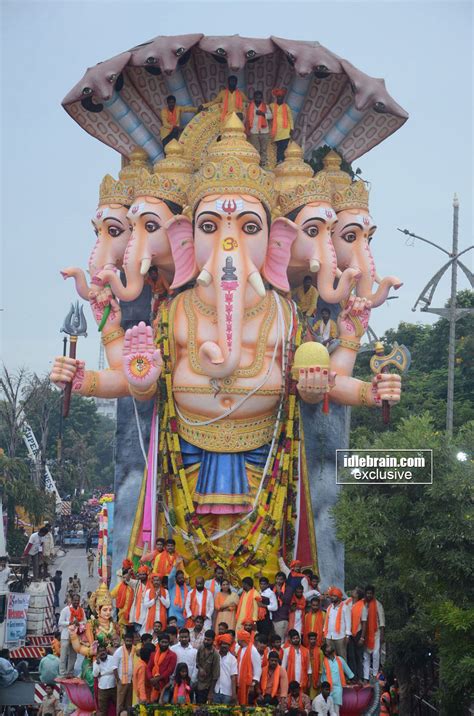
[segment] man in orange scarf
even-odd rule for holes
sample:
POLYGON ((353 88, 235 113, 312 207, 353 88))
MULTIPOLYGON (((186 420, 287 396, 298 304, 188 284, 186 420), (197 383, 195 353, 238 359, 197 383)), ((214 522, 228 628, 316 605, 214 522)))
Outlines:
POLYGON ((309 652, 307 648, 302 646, 300 636, 296 630, 290 629, 288 633, 288 637, 290 642, 289 646, 284 648, 284 653, 282 666, 286 669, 289 681, 296 681, 300 684, 303 691, 307 690, 309 686, 309 681, 312 669, 309 657, 309 652))
POLYGON ((370 676, 378 673, 380 665, 380 651, 385 639, 385 618, 383 606, 375 597, 375 589, 373 585, 368 585, 365 589, 365 603, 362 610, 361 619, 362 633, 359 643, 364 645, 363 666, 363 672, 364 680, 369 680, 370 676))
POLYGON ((200 616, 204 618, 204 629, 209 629, 212 624, 212 618, 214 610, 214 601, 212 593, 204 586, 204 577, 196 577, 195 584, 195 588, 189 592, 186 600, 185 611, 185 615, 187 618, 186 626, 190 628, 194 627, 196 617, 200 616))
POLYGON ((147 582, 149 573, 149 569, 145 564, 138 568, 137 580, 132 580, 131 584, 134 590, 134 594, 130 612, 130 621, 133 625, 136 632, 139 634, 145 622, 146 612, 145 601, 144 599, 147 588, 147 582))
POLYGON ((130 613, 134 595, 134 589, 130 583, 132 574, 132 563, 128 560, 124 560, 122 566, 122 573, 121 580, 113 589, 110 594, 111 594, 112 599, 115 599, 115 604, 118 611, 118 622, 120 626, 127 626, 130 622, 130 613))
POLYGON ((69 626, 73 625, 77 627, 85 624, 86 620, 84 611, 80 605, 80 598, 79 594, 74 594, 72 598, 72 603, 62 609, 58 622, 58 626, 61 631, 61 639, 60 660, 59 675, 62 677, 72 677, 77 656, 70 641, 69 626))
POLYGON ((113 665, 115 678, 117 686, 117 697, 116 702, 118 715, 124 710, 126 711, 132 706, 133 688, 133 645, 134 635, 133 628, 129 628, 124 634, 122 646, 118 647, 113 656, 113 665))
POLYGON ((151 573, 149 580, 151 583, 145 593, 144 600, 146 611, 145 621, 142 627, 141 633, 152 633, 154 624, 157 620, 161 622, 162 629, 166 629, 167 619, 167 610, 170 605, 170 600, 168 590, 163 587, 161 583, 161 579, 157 573, 151 573))
POLYGON ((242 581, 242 591, 236 613, 236 631, 241 630, 244 622, 247 621, 256 622, 258 617, 258 612, 260 595, 254 588, 253 578, 245 577, 242 581))
POLYGON ((331 586, 328 591, 331 602, 327 610, 323 634, 328 644, 334 646, 336 653, 346 659, 347 647, 347 642, 351 632, 350 615, 348 615, 346 607, 342 601, 343 595, 342 590, 337 587, 331 586))
POLYGON ((138 652, 138 660, 134 666, 133 679, 134 689, 138 698, 138 702, 141 704, 151 703, 153 688, 147 673, 147 669, 150 659, 153 660, 155 651, 155 646, 151 643, 147 643, 141 647, 138 652))
POLYGON ((240 648, 237 655, 238 665, 238 701, 241 706, 252 705, 258 695, 258 687, 262 673, 261 658, 256 648, 251 642, 251 636, 246 630, 241 630, 237 632, 237 641, 240 648))
POLYGON ((311 666, 310 686, 309 693, 311 700, 316 696, 318 689, 320 677, 322 652, 318 643, 318 635, 314 632, 309 632, 307 636, 308 642, 309 657, 311 666))
POLYGON ((216 645, 220 659, 220 672, 219 677, 214 687, 214 692, 211 697, 213 704, 221 704, 228 705, 235 704, 237 700, 237 682, 238 670, 237 659, 230 651, 233 641, 231 634, 221 634, 216 637, 216 645))
POLYGON ((259 580, 260 594, 259 605, 257 617, 257 631, 261 634, 269 635, 273 631, 271 618, 273 614, 278 609, 278 605, 276 595, 270 587, 269 581, 266 577, 262 576, 259 580))
POLYGON ((257 706, 278 706, 281 700, 286 698, 288 694, 288 679, 286 671, 280 664, 278 652, 272 650, 268 656, 268 664, 263 667, 260 682, 260 694, 257 700, 257 706))
POLYGON ((317 644, 319 648, 322 644, 323 640, 323 630, 325 618, 325 613, 321 606, 321 601, 319 597, 313 597, 310 601, 310 611, 305 615, 304 619, 303 642, 304 646, 308 646, 308 637, 309 633, 315 633, 317 637, 317 644))
POLYGON ((248 104, 246 119, 246 129, 250 143, 259 151, 261 160, 261 166, 265 168, 268 164, 268 158, 267 154, 270 137, 270 131, 269 122, 272 118, 272 113, 269 107, 263 101, 263 94, 260 90, 255 90, 253 100, 248 104))
POLYGON ((293 118, 291 108, 284 101, 286 90, 282 88, 274 88, 272 94, 276 100, 271 106, 271 110, 273 118, 272 127, 272 138, 276 145, 277 153, 277 163, 283 162, 285 157, 285 152, 293 132, 294 126, 293 118))
POLYGON ((289 625, 289 629, 298 631, 301 638, 303 634, 305 609, 306 607, 306 600, 303 595, 303 586, 296 586, 296 588, 290 603, 289 625))
POLYGON ((186 619, 184 613, 187 597, 189 592, 189 588, 185 581, 185 573, 181 570, 177 570, 174 566, 168 578, 168 587, 170 598, 170 606, 168 614, 168 622, 172 616, 176 618, 178 627, 184 627, 186 619))
POLYGON ((170 648, 170 640, 169 635, 162 632, 159 636, 159 647, 155 652, 154 657, 149 660, 147 668, 147 675, 153 687, 152 698, 152 702, 158 701, 159 696, 169 681, 176 668, 177 662, 177 656, 170 648))
POLYGON ((217 104, 221 105, 221 126, 223 126, 230 115, 235 112, 242 121, 244 117, 245 108, 248 103, 248 99, 244 93, 237 88, 238 82, 238 78, 234 75, 229 75, 227 83, 227 88, 221 90, 215 98, 209 102, 202 105, 199 109, 206 109, 217 104))
POLYGON ((330 694, 333 700, 336 714, 339 714, 339 709, 343 701, 343 688, 346 684, 346 678, 351 679, 355 676, 349 668, 346 662, 342 657, 336 656, 336 652, 333 646, 326 645, 323 649, 322 681, 327 681, 330 685, 330 694))
POLYGON ((351 631, 347 646, 347 661, 349 666, 354 673, 357 680, 361 682, 363 678, 363 645, 360 644, 360 639, 362 635, 362 626, 361 619, 364 606, 364 591, 359 587, 355 587, 348 599, 344 603, 346 607, 347 613, 350 617, 351 631))
POLYGON ((176 104, 176 98, 173 94, 166 97, 167 107, 161 110, 161 119, 162 125, 160 132, 163 148, 172 140, 174 139, 178 140, 181 132, 181 117, 183 113, 197 113, 197 108, 193 106, 180 106, 176 104))

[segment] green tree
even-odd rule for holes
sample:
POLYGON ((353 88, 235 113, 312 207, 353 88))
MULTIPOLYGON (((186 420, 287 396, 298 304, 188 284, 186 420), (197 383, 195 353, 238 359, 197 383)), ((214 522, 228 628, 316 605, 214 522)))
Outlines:
POLYGON ((413 673, 425 666, 430 652, 438 655, 441 662, 440 672, 442 693, 438 694, 443 714, 459 713, 469 699, 469 685, 474 682, 474 655, 473 630, 474 612, 471 600, 474 592, 472 483, 474 475, 474 461, 461 462, 456 459, 457 451, 474 446, 474 422, 465 425, 453 443, 447 440, 444 432, 434 429, 433 419, 427 414, 399 419, 396 429, 376 435, 367 431, 363 442, 363 432, 359 431, 358 449, 378 448, 383 450, 433 448, 433 485, 346 486, 334 511, 339 536, 346 545, 346 582, 348 586, 373 582, 385 608, 387 621, 388 667, 393 670, 400 682, 402 703, 401 715, 409 713, 410 679, 413 673))

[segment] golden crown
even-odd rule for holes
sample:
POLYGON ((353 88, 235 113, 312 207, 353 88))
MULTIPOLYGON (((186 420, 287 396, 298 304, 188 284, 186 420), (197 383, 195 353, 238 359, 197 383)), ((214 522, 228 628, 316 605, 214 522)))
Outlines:
POLYGON ((112 606, 112 598, 106 584, 102 582, 96 591, 92 595, 89 601, 91 608, 98 613, 103 606, 112 606))
POLYGON ((258 199, 272 211, 276 202, 276 193, 273 173, 262 169, 259 164, 260 158, 258 151, 246 140, 244 125, 234 112, 226 122, 222 131, 221 141, 212 143, 205 162, 195 174, 191 182, 188 194, 188 202, 193 212, 203 196, 215 194, 219 195, 229 193, 247 194, 258 199))
POLYGON ((336 212, 339 212, 348 209, 363 209, 368 210, 369 206, 369 193, 364 182, 361 179, 352 183, 342 190, 334 192, 332 199, 332 205, 336 212))
POLYGON ((135 183, 141 171, 148 167, 148 154, 142 149, 137 147, 130 153, 130 159, 127 165, 120 170, 118 180, 116 180, 109 174, 104 177, 101 183, 99 191, 99 204, 119 204, 125 206, 130 206, 134 198, 135 183))
POLYGON ((192 173, 192 162, 184 157, 184 147, 175 140, 171 140, 165 148, 166 157, 155 164, 152 173, 142 169, 136 182, 135 189, 135 196, 151 196, 163 200, 168 200, 182 206, 186 203, 186 193, 192 173))
POLYGON ((285 152, 285 160, 281 163, 277 165, 274 171, 275 175, 275 187, 281 192, 289 190, 313 177, 313 168, 303 160, 303 149, 293 141, 290 142, 285 152))
POLYGON ((325 202, 331 205, 331 188, 325 176, 320 174, 312 178, 301 184, 296 185, 294 188, 280 193, 278 200, 279 207, 283 215, 287 215, 295 209, 302 206, 315 202, 325 202))
POLYGON ((323 169, 315 175, 325 175, 333 192, 340 191, 346 188, 352 181, 351 177, 348 173, 341 169, 342 159, 340 155, 333 150, 330 150, 323 159, 323 169))

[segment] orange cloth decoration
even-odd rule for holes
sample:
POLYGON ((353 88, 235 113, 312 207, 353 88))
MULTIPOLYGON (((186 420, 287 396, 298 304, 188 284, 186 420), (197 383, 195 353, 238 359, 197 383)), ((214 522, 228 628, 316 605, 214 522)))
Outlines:
POLYGON ((154 560, 153 567, 153 572, 157 574, 162 578, 169 575, 173 568, 176 561, 176 555, 170 555, 166 550, 157 554, 154 560))
POLYGON ((377 609, 376 600, 372 599, 368 604, 368 609, 367 626, 365 640, 366 646, 368 650, 373 650, 375 645, 375 634, 377 630, 377 609))
POLYGON ((256 601, 259 593, 253 588, 247 592, 243 592, 240 597, 239 603, 236 614, 236 621, 237 625, 247 622, 254 622, 255 620, 257 609, 256 601))
MULTIPOLYGON (((122 675, 121 684, 129 684, 129 658, 130 654, 124 644, 122 647, 122 675)), ((133 660, 132 663, 133 665, 133 660)))
POLYGON ((342 600, 343 594, 343 592, 338 588, 334 586, 331 586, 328 591, 328 595, 331 596, 335 596, 342 600))
POLYGON ((215 640, 217 647, 220 647, 221 644, 224 643, 230 646, 232 645, 233 641, 232 636, 229 634, 221 634, 223 635, 218 635, 215 640))
POLYGON ((142 659, 138 659, 134 667, 133 678, 134 689, 139 700, 139 701, 150 702, 152 697, 152 688, 146 677, 147 664, 142 659))
MULTIPOLYGON (((247 631, 246 633, 249 638, 247 646, 240 649, 237 656, 238 664, 238 702, 241 706, 248 705, 248 692, 253 680, 253 672, 251 656, 252 656, 252 646, 250 643, 250 636, 247 631), (245 655, 241 655, 245 648, 245 655)), ((239 640, 245 640, 245 637, 240 635, 244 632, 239 632, 237 636, 239 640)))
MULTIPOLYGON (((308 649, 300 645, 301 661, 301 668, 300 687, 304 692, 308 687, 309 654, 308 649)), ((295 671, 296 649, 293 645, 289 646, 287 672, 289 682, 296 680, 295 671)))
POLYGON ((183 602, 183 596, 181 593, 181 587, 176 583, 175 594, 174 605, 182 609, 183 609, 185 603, 187 598, 188 592, 189 591, 186 583, 183 584, 184 598, 184 605, 183 602))
POLYGON ((351 628, 352 636, 356 636, 360 628, 361 617, 364 604, 364 600, 360 598, 356 603, 352 605, 351 614, 351 628))
POLYGON ((321 651, 319 647, 315 647, 314 649, 309 649, 310 664, 312 668, 311 681, 311 685, 315 688, 317 688, 319 680, 321 668, 321 651))
MULTIPOLYGON (((273 681, 272 686, 271 693, 271 697, 274 698, 277 694, 279 689, 280 673, 281 668, 278 664, 274 671, 273 681)), ((261 679, 261 687, 262 695, 265 695, 268 681, 268 672, 269 668, 267 664, 265 667, 263 667, 261 679)))
MULTIPOLYGON (((326 656, 323 661, 324 663, 326 679, 330 686, 332 692, 333 689, 333 683, 332 674, 329 662, 329 660, 326 656)), ((346 681, 345 676, 340 657, 336 656, 335 658, 337 662, 341 684, 342 687, 346 686, 346 681)))
POLYGON ((84 611, 80 606, 76 609, 71 606, 70 609, 70 624, 72 624, 76 619, 79 623, 80 622, 85 620, 85 616, 84 611))
POLYGON ((280 97, 284 97, 286 93, 286 90, 283 88, 274 88, 272 91, 272 96, 274 96, 276 98, 280 97))

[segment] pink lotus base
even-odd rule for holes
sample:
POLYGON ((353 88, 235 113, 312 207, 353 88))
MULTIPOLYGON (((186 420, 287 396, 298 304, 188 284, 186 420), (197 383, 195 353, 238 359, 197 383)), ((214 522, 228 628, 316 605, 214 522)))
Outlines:
POLYGON ((71 716, 89 716, 95 712, 96 708, 93 696, 88 685, 84 680, 77 678, 66 679, 64 678, 57 678, 56 682, 60 684, 66 691, 67 695, 70 700, 76 707, 76 709, 71 716))
POLYGON ((343 703, 340 709, 340 716, 359 716, 368 708, 372 701, 374 694, 373 687, 368 685, 364 686, 356 685, 354 686, 347 686, 343 688, 343 703))

